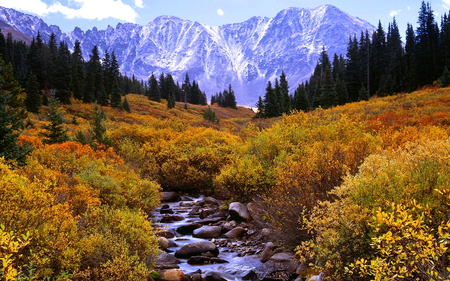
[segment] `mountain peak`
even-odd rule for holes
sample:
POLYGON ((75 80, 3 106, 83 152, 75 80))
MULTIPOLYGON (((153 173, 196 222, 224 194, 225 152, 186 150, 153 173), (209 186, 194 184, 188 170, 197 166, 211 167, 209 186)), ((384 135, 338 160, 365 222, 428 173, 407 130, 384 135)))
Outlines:
POLYGON ((122 73, 133 75, 138 79, 147 80, 150 74, 171 73, 176 81, 183 81, 186 73, 199 83, 200 87, 209 95, 222 91, 231 84, 236 93, 238 104, 253 106, 259 96, 263 95, 267 81, 279 76, 283 70, 286 74, 290 85, 301 83, 311 75, 323 46, 325 46, 329 54, 345 54, 349 36, 358 35, 363 31, 376 29, 371 24, 351 16, 332 5, 326 5, 311 9, 291 7, 279 12, 274 18, 260 17, 253 17, 243 22, 213 27, 173 16, 159 16, 145 26, 129 23, 120 23, 114 28, 109 26, 106 30, 99 30, 95 27, 85 32, 76 27, 72 32, 65 33, 55 26, 49 26, 39 18, 23 14, 11 9, 0 8, 0 19, 12 28, 34 38, 40 30, 43 39, 47 40, 53 31, 58 40, 65 40, 71 48, 77 39, 81 42, 83 56, 87 60, 94 45, 98 46, 101 54, 103 50, 114 51, 119 62, 122 73))

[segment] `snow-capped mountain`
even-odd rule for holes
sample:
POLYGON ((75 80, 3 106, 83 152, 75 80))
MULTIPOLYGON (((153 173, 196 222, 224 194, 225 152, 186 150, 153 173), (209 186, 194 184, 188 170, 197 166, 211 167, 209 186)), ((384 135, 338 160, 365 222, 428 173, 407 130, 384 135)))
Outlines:
POLYGON ((319 54, 324 46, 331 57, 335 53, 345 55, 349 36, 359 36, 362 31, 373 30, 374 26, 363 20, 353 17, 330 4, 313 9, 289 8, 281 11, 273 18, 253 17, 244 22, 214 27, 170 16, 161 16, 144 26, 129 23, 123 24, 119 23, 115 28, 109 26, 106 30, 95 29, 84 31, 78 28, 69 33, 62 32, 58 26, 49 26, 39 18, 21 13, 14 10, 0 7, 0 20, 29 37, 35 37, 40 30, 43 40, 47 40, 53 31, 59 40, 65 40, 71 48, 76 39, 81 42, 85 59, 88 59, 93 46, 97 45, 102 50, 114 51, 119 62, 121 71, 129 75, 133 74, 140 79, 147 79, 152 72, 158 75, 162 72, 172 74, 176 80, 183 81, 186 73, 198 82, 200 86, 209 96, 225 89, 231 84, 235 91, 238 103, 253 106, 258 96, 264 95, 264 91, 267 81, 275 79, 284 71, 293 91, 297 84, 308 78, 316 65, 319 54))

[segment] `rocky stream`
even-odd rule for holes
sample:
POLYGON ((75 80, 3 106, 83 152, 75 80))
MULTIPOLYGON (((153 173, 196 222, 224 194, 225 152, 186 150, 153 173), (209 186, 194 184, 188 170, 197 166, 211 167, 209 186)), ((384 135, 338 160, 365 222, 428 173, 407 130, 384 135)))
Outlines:
POLYGON ((292 252, 278 246, 271 241, 272 233, 271 226, 261 221, 262 209, 255 203, 243 204, 236 202, 230 204, 227 208, 223 208, 223 202, 210 197, 195 197, 187 195, 181 195, 175 192, 163 192, 161 207, 154 212, 152 219, 157 229, 158 240, 160 247, 159 256, 156 261, 156 267, 162 281, 189 281, 262 280, 268 281, 273 280, 302 280, 300 276, 304 268, 295 258, 292 252))

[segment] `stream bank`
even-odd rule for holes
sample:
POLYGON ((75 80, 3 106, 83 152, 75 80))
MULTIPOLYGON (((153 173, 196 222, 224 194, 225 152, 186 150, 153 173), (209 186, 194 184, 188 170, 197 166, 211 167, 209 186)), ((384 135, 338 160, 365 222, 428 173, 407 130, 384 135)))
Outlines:
POLYGON ((299 276, 304 268, 295 258, 292 252, 277 246, 272 241, 272 231, 270 225, 263 222, 261 218, 263 214, 262 208, 255 203, 243 204, 234 201, 225 209, 222 201, 209 197, 196 197, 188 195, 181 195, 175 192, 163 192, 160 206, 154 213, 152 217, 157 233, 160 249, 159 256, 156 261, 156 269, 163 281, 189 281, 261 280, 268 281, 301 280, 299 276))

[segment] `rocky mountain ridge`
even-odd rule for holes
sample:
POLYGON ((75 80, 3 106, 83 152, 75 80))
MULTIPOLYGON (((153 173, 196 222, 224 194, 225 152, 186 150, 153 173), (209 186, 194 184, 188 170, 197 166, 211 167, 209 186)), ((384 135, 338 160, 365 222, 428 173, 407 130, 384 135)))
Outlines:
POLYGON ((258 96, 264 95, 264 91, 267 81, 275 79, 284 71, 293 91, 297 84, 308 78, 316 65, 319 54, 324 45, 330 55, 336 53, 345 55, 349 36, 359 36, 362 31, 375 29, 372 25, 365 21, 351 16, 330 4, 313 9, 289 8, 278 13, 274 18, 260 17, 253 17, 244 22, 214 27, 171 16, 161 16, 144 26, 130 23, 120 23, 114 28, 110 26, 104 30, 93 29, 84 31, 77 27, 71 32, 64 32, 56 25, 48 25, 41 19, 10 9, 0 7, 0 20, 20 32, 30 37, 35 37, 39 31, 44 40, 48 40, 51 33, 55 33, 58 40, 65 40, 72 48, 76 39, 81 42, 86 61, 94 45, 98 46, 101 51, 107 50, 116 54, 122 73, 135 76, 139 79, 147 79, 152 72, 158 75, 162 72, 172 74, 176 80, 182 82, 186 73, 198 82, 200 86, 209 96, 225 89, 231 84, 235 91, 238 104, 254 106, 258 96))

